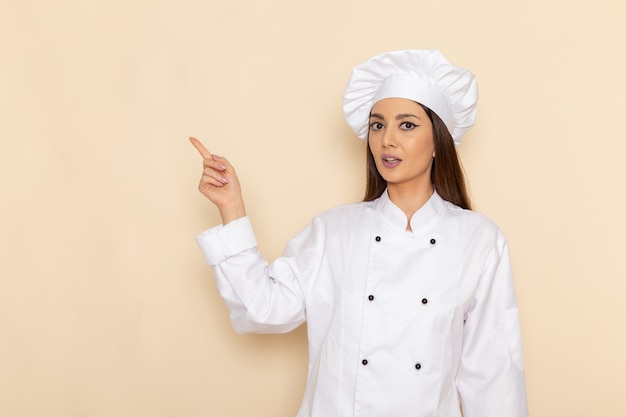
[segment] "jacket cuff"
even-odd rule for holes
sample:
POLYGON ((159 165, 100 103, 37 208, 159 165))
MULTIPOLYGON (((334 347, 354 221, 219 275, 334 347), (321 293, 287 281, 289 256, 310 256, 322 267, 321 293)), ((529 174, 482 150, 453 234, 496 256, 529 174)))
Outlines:
POLYGON ((257 247, 257 242, 248 217, 242 217, 226 224, 214 227, 203 232, 195 238, 208 264, 213 266, 218 264, 229 258, 242 252, 257 247))

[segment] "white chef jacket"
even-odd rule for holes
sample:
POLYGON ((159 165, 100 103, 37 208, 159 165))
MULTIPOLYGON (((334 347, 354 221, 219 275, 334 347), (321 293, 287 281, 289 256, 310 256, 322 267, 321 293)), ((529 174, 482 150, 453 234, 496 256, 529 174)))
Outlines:
POLYGON ((297 417, 502 417, 527 417, 527 408, 518 313, 506 239, 496 225, 478 213, 462 209, 442 199, 436 192, 411 219, 411 231, 406 230, 406 216, 389 198, 386 191, 378 200, 336 207, 316 216, 306 228, 289 241, 282 257, 268 264, 260 253, 249 221, 247 217, 207 230, 196 239, 208 263, 213 266, 218 289, 226 304, 236 332, 278 333, 290 331, 307 321, 309 348, 308 374, 304 398, 297 417))

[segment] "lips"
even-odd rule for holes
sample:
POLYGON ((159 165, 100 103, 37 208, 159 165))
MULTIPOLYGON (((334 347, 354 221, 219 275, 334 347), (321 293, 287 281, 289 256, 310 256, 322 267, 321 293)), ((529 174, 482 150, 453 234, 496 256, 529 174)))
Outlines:
POLYGON ((385 168, 393 168, 399 165, 402 161, 402 159, 392 155, 382 155, 381 157, 382 163, 385 168))

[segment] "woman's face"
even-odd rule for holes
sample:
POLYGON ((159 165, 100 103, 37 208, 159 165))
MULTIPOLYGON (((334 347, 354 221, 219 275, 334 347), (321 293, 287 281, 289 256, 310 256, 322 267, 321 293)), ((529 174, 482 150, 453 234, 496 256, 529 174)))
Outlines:
POLYGON ((417 103, 408 99, 396 98, 389 98, 378 101, 373 107, 370 114, 368 144, 374 158, 377 169, 387 183, 388 187, 398 187, 411 188, 432 187, 431 180, 431 170, 434 153, 434 144, 432 123, 423 108, 417 103))

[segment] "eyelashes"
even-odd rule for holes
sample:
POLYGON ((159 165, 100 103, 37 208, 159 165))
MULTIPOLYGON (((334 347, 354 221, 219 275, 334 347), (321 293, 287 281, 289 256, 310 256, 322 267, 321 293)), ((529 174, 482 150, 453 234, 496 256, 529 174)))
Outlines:
POLYGON ((371 131, 375 131, 382 130, 384 126, 381 122, 375 121, 377 122, 374 122, 370 123, 369 127, 371 131))
MULTIPOLYGON (((405 122, 400 123, 400 129, 407 131, 413 130, 414 129, 420 125, 410 122, 407 121, 405 122)), ((379 131, 383 129, 385 127, 383 123, 379 121, 375 121, 375 122, 370 123, 369 127, 370 131, 379 131)))

